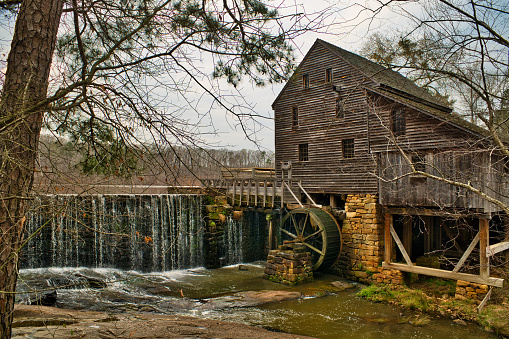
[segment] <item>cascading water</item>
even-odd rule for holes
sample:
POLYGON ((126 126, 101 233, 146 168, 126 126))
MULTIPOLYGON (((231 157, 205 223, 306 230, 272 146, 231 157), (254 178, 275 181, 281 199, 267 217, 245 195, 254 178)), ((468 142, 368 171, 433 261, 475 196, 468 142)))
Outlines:
POLYGON ((35 197, 32 210, 27 219, 27 237, 36 234, 27 244, 23 252, 21 263, 22 268, 55 267, 105 267, 143 271, 162 271, 203 266, 204 262, 203 241, 204 227, 202 213, 201 197, 197 195, 91 195, 87 196, 67 195, 35 197))
POLYGON ((254 210, 244 210, 241 220, 237 220, 231 216, 227 217, 224 227, 224 231, 220 245, 220 261, 222 265, 230 265, 245 262, 253 262, 259 260, 265 260, 266 256, 268 225, 265 219, 265 214, 254 210))

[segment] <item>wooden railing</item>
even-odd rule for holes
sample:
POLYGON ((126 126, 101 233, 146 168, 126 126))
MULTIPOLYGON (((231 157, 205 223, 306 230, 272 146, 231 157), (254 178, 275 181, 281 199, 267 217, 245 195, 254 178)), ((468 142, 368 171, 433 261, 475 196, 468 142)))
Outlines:
POLYGON ((252 179, 230 179, 226 190, 227 196, 230 197, 233 206, 267 207, 275 207, 279 196, 281 195, 281 190, 273 181, 252 179))
POLYGON ((207 187, 224 189, 227 196, 232 206, 261 207, 272 208, 278 206, 277 204, 280 204, 281 188, 276 185, 274 181, 270 180, 248 179, 236 179, 212 179, 204 180, 203 182, 207 187))

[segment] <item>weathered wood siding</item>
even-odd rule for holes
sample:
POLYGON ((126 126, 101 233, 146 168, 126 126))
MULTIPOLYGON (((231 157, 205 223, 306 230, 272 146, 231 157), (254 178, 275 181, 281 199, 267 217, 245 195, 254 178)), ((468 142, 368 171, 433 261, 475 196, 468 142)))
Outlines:
MULTIPOLYGON (((472 209, 487 212, 500 211, 500 208, 468 190, 437 180, 417 175, 409 175, 411 169, 409 164, 400 152, 380 152, 377 157, 378 161, 379 176, 384 179, 380 181, 380 203, 384 205, 403 206, 472 209)), ((506 194, 509 190, 509 184, 507 178, 507 168, 504 163, 504 158, 491 154, 487 151, 480 151, 474 152, 464 149, 462 150, 450 150, 437 153, 431 151, 422 155, 425 160, 426 172, 438 177, 441 177, 465 183, 470 182, 472 186, 491 196, 505 203, 509 203, 509 198, 506 194)))
POLYGON ((297 180, 301 180, 304 188, 311 193, 334 193, 338 194, 357 193, 377 193, 377 179, 373 174, 375 170, 375 163, 368 150, 367 127, 367 110, 364 90, 359 84, 366 82, 363 76, 344 61, 338 58, 325 48, 319 46, 304 59, 294 77, 288 84, 274 106, 275 116, 275 147, 277 176, 281 179, 281 161, 292 161, 292 177, 297 180), (343 158, 341 144, 342 139, 354 139, 355 158, 343 158), (332 85, 339 87, 344 103, 344 118, 336 118, 335 104, 338 93, 333 90, 332 85), (309 144, 309 161, 298 162, 298 144, 309 144), (299 126, 292 126, 292 109, 295 105, 299 111, 299 126), (327 68, 332 68, 333 76, 333 83, 325 83, 325 73, 327 68), (302 74, 309 74, 310 85, 307 89, 302 87, 302 74))
POLYGON ((477 137, 458 128, 422 112, 410 108, 396 102, 392 102, 385 98, 368 95, 367 99, 369 110, 370 127, 369 131, 370 139, 370 151, 377 152, 397 149, 395 144, 404 149, 418 150, 435 149, 442 149, 462 147, 473 147, 477 148, 481 146, 477 137), (392 137, 390 131, 391 126, 390 115, 391 111, 402 107, 405 109, 406 125, 406 133, 396 138, 392 137))
POLYGON ((378 175, 390 179, 408 173, 408 167, 398 149, 414 154, 425 155, 429 169, 448 178, 471 182, 503 200, 508 188, 507 173, 501 174, 504 169, 491 167, 494 158, 480 151, 483 146, 480 142, 481 137, 466 128, 445 122, 437 117, 445 113, 434 106, 429 106, 383 89, 366 77, 364 73, 324 46, 315 44, 300 65, 292 80, 288 82, 272 106, 275 112, 275 145, 276 177, 280 180, 282 176, 281 163, 291 162, 292 180, 301 182, 306 191, 310 193, 353 194, 379 193, 382 205, 396 206, 449 207, 483 209, 488 212, 498 209, 477 196, 451 185, 430 179, 406 176, 394 182, 379 184, 378 175), (405 108, 406 131, 404 135, 393 137, 391 130, 391 110, 405 108), (354 158, 345 158, 341 148, 344 139, 354 139, 354 158), (308 144, 309 157, 307 161, 299 161, 299 144, 308 144), (339 95, 342 100, 343 117, 338 117, 336 113, 336 100, 339 95), (298 107, 299 119, 297 127, 292 121, 292 107, 298 107), (301 77, 306 73, 309 77, 309 88, 304 88, 301 77), (333 82, 326 83, 326 71, 332 68, 333 82), (462 172, 460 167, 468 164, 468 168, 462 172))

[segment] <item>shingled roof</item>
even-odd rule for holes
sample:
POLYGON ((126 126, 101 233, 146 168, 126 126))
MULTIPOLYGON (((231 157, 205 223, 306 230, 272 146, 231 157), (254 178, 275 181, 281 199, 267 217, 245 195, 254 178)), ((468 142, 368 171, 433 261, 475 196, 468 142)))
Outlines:
POLYGON ((397 72, 382 66, 361 56, 343 49, 320 39, 317 39, 315 43, 321 44, 332 52, 351 64, 368 77, 377 83, 382 87, 387 87, 396 91, 408 94, 418 99, 427 101, 428 105, 434 106, 436 108, 444 111, 451 112, 452 110, 434 97, 429 92, 423 88, 418 86, 412 81, 397 72))
MULTIPOLYGON (((318 38, 304 59, 309 55, 316 45, 321 45, 342 59, 349 63, 355 68, 378 85, 374 88, 370 86, 364 86, 367 90, 428 114, 441 120, 453 124, 460 128, 479 135, 488 136, 489 132, 485 129, 479 126, 467 121, 452 113, 452 109, 446 106, 434 97, 426 90, 397 72, 380 65, 361 56, 343 49, 318 38)), ((283 89, 274 102, 275 103, 279 98, 285 89, 283 89)))

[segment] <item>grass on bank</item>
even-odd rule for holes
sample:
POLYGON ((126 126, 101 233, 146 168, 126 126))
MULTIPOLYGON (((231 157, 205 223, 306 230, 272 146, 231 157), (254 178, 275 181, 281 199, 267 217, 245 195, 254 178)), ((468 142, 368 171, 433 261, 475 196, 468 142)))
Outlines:
MULTIPOLYGON (((398 305, 413 310, 435 314, 456 319, 461 319, 478 323, 486 330, 500 334, 504 336, 509 336, 509 298, 507 293, 507 287, 497 292, 498 296, 492 297, 492 299, 479 315, 477 311, 478 302, 470 299, 455 299, 454 295, 456 283, 438 278, 433 278, 424 280, 410 286, 400 285, 370 285, 358 292, 357 296, 376 302, 383 302, 398 305), (421 288, 416 290, 415 286, 421 288)), ((404 319, 403 321, 419 326, 429 323, 430 319, 425 316, 417 316, 416 319, 404 319)))

